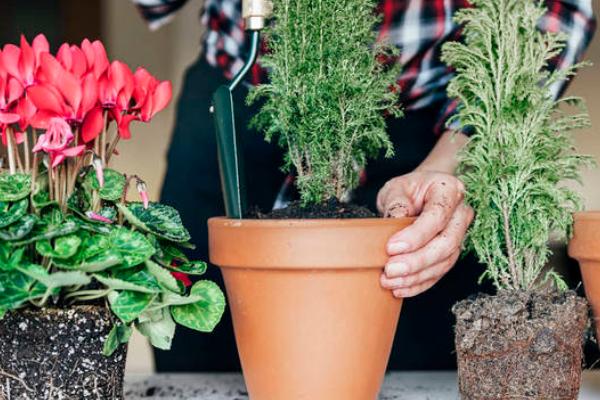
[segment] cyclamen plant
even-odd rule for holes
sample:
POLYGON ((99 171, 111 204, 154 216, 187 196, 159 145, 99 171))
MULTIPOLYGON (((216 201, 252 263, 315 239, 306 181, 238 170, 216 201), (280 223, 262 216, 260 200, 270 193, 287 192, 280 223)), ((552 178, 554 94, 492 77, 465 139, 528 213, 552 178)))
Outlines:
POLYGON ((461 10, 456 16, 456 21, 464 26, 465 43, 449 43, 444 46, 443 59, 457 71, 448 88, 449 95, 460 100, 460 109, 454 120, 473 130, 473 135, 460 157, 460 174, 467 188, 466 199, 477 215, 468 235, 468 242, 487 268, 482 278, 490 278, 498 289, 533 290, 542 288, 550 279, 562 290, 567 286, 555 271, 543 273, 550 254, 548 243, 551 234, 555 233, 564 239, 569 235, 572 222, 572 212, 580 208, 580 197, 576 192, 562 185, 563 180, 579 180, 581 167, 591 164, 591 158, 575 154, 569 131, 588 126, 590 121, 581 99, 569 97, 556 100, 554 95, 559 84, 574 75, 582 64, 548 73, 548 63, 563 50, 565 43, 564 35, 539 31, 536 26, 546 11, 540 2, 528 0, 474 0, 472 9, 461 10), (582 111, 575 115, 567 113, 561 106, 578 105, 582 111))
POLYGON ((205 272, 206 263, 188 260, 182 249, 191 247, 189 234, 174 208, 149 201, 145 183, 135 175, 126 175, 107 167, 116 153, 119 141, 131 138, 129 127, 132 121, 148 122, 169 104, 172 85, 167 81, 159 81, 143 68, 132 71, 120 60, 110 63, 101 42, 84 40, 80 46, 63 44, 55 56, 50 53, 46 38, 39 34, 30 45, 23 36, 19 47, 8 43, 0 53, 0 126, 6 155, 0 173, 0 319, 6 312, 24 307, 66 307, 75 304, 105 300, 118 320, 105 343, 104 353, 109 355, 128 340, 134 325, 156 348, 169 349, 177 323, 199 331, 210 332, 218 322, 225 308, 224 296, 216 284, 204 279, 193 284, 187 275, 200 275, 205 272), (142 202, 128 200, 128 189, 134 181, 142 202))

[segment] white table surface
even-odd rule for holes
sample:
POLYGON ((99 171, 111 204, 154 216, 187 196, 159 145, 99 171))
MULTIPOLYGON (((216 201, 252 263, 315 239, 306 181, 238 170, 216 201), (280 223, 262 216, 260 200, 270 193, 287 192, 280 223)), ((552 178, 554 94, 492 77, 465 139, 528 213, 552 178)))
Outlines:
MULTIPOLYGON (((247 400, 248 398, 241 375, 235 374, 159 374, 155 375, 131 375, 126 377, 125 400, 156 399, 183 400, 247 400)), ((379 400, 453 400, 458 399, 456 376, 455 372, 395 372, 387 375, 379 400)), ((579 400, 600 400, 600 371, 585 371, 579 400)))

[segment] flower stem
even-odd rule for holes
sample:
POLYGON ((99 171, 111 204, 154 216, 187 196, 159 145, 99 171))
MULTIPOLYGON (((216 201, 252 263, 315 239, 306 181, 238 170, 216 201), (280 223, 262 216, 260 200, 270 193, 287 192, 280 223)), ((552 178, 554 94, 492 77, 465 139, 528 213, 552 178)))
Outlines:
POLYGON ((9 171, 11 175, 14 175, 16 172, 14 148, 12 144, 13 140, 12 135, 12 130, 11 128, 7 128, 5 132, 6 136, 9 166, 9 171))
POLYGON ((107 133, 108 123, 108 112, 105 110, 103 114, 103 130, 101 134, 100 141, 100 153, 99 155, 102 161, 103 168, 106 164, 106 142, 108 131, 107 133))
POLYGON ((120 140, 120 136, 117 131, 113 140, 109 146, 106 158, 106 166, 109 163, 112 156, 113 155, 120 140))
POLYGON ((23 146, 25 161, 25 168, 26 172, 30 172, 31 165, 30 162, 30 156, 29 135, 29 131, 25 131, 27 132, 24 132, 24 139, 23 146))

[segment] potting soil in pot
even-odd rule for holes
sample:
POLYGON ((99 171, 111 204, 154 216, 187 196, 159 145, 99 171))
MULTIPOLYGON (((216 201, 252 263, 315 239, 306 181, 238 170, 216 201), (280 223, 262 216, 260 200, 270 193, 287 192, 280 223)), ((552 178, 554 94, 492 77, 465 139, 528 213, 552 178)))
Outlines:
POLYGON ((258 219, 334 219, 357 218, 375 218, 378 216, 367 208, 352 204, 343 203, 333 197, 326 202, 319 204, 311 204, 304 206, 298 201, 291 202, 287 207, 274 210, 268 213, 264 214, 258 211, 251 212, 248 217, 258 219))
POLYGON ((582 348, 585 332, 588 325, 588 305, 585 299, 579 297, 573 292, 533 293, 504 291, 495 296, 481 295, 473 299, 464 300, 454 306, 453 311, 457 319, 455 344, 458 358, 459 386, 462 398, 472 400, 513 399, 534 399, 557 400, 577 399, 580 385, 582 364, 582 348))
POLYGON ((102 354, 104 342, 112 328, 113 318, 109 310, 101 306, 78 306, 65 309, 24 309, 14 312, 9 312, 0 323, 0 400, 19 399, 39 400, 44 399, 93 399, 98 400, 123 398, 123 381, 126 353, 126 346, 121 346, 112 356, 107 357, 102 354))

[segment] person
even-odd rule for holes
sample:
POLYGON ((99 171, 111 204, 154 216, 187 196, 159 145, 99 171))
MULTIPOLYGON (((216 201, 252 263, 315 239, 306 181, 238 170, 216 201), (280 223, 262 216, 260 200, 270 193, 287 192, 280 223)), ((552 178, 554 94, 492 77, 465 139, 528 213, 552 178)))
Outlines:
MULTIPOLYGON (((477 287, 477 279, 483 269, 470 257, 462 258, 456 267, 465 233, 474 215, 463 199, 464 187, 454 174, 457 164, 456 154, 469 138, 465 133, 455 133, 445 127, 447 119, 457 110, 457 102, 446 97, 445 88, 453 73, 440 60, 441 47, 446 41, 459 39, 460 29, 452 19, 454 11, 469 6, 468 0, 382 0, 378 6, 384 17, 378 29, 380 38, 385 38, 399 47, 403 69, 398 79, 402 90, 401 100, 406 112, 403 119, 388 118, 387 128, 395 149, 395 158, 371 160, 366 169, 364 182, 353 194, 353 201, 389 217, 418 216, 414 224, 395 234, 386 245, 390 258, 381 277, 382 286, 392 291, 394 296, 406 299, 389 365, 391 369, 454 369, 451 304, 480 290, 490 290, 489 286, 477 287)), ((184 220, 192 223, 190 231, 197 245, 196 256, 207 258, 207 218, 224 214, 218 168, 214 128, 209 110, 212 95, 219 85, 227 83, 243 65, 247 50, 241 15, 241 0, 205 0, 200 22, 206 27, 201 56, 187 71, 178 103, 175 129, 168 154, 168 166, 161 200, 179 209, 184 220)), ((267 211, 281 195, 286 176, 281 173, 282 151, 246 127, 258 108, 246 106, 244 101, 248 88, 265 80, 267 74, 258 65, 253 68, 244 88, 234 92, 237 126, 243 132, 249 204, 267 211)), ((171 352, 156 351, 157 371, 230 371, 240 369, 230 319, 227 313, 213 334, 203 335, 181 330, 177 333, 171 352)), ((562 30, 568 35, 566 49, 550 63, 550 68, 565 68, 579 60, 590 41, 596 25, 590 0, 546 0, 547 12, 540 22, 540 29, 552 31, 562 30)), ((133 0, 152 29, 157 28, 170 20, 187 0, 133 0)), ((220 279, 218 268, 209 268, 209 279, 220 279)), ((558 95, 567 86, 564 82, 552 89, 558 95)))

